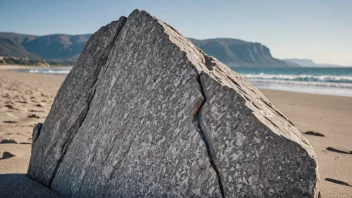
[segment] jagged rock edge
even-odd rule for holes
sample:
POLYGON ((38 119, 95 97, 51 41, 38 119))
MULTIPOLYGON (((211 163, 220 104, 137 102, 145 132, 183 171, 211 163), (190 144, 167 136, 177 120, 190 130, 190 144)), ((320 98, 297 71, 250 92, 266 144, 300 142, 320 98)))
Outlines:
MULTIPOLYGON (((204 143, 209 160, 209 162, 216 175, 217 178, 220 191, 223 198, 225 197, 224 187, 223 186, 220 174, 220 172, 215 163, 212 156, 212 149, 209 142, 208 138, 204 132, 201 127, 200 120, 200 112, 206 101, 206 97, 204 93, 202 84, 200 78, 201 75, 205 73, 204 71, 199 71, 196 67, 192 61, 190 61, 191 66, 193 70, 196 74, 197 76, 196 80, 199 86, 199 90, 201 95, 203 97, 200 105, 196 105, 194 112, 193 121, 195 128, 199 134, 204 143)), ((203 65, 207 68, 211 67, 212 61, 211 63, 212 57, 208 56, 198 48, 194 46, 200 52, 204 59, 203 65)), ((154 19, 158 21, 165 30, 165 28, 163 24, 181 36, 184 36, 173 28, 173 27, 166 23, 152 16, 154 19)), ((183 50, 175 43, 171 40, 169 41, 182 53, 187 57, 187 53, 183 50)), ((170 37, 170 35, 165 32, 164 32, 166 35, 170 37)))
MULTIPOLYGON (((201 105, 198 108, 196 112, 196 116, 198 123, 196 123, 196 130, 198 125, 199 132, 202 138, 205 143, 206 149, 207 147, 208 156, 210 160, 212 166, 218 177, 219 181, 219 185, 223 186, 222 185, 221 180, 219 173, 221 172, 217 171, 217 168, 213 162, 213 160, 211 157, 210 149, 211 149, 210 145, 208 145, 207 140, 201 135, 205 133, 201 130, 201 129, 199 121, 199 114, 202 107, 206 101, 205 94, 204 96, 202 85, 198 79, 199 79, 201 74, 204 73, 208 73, 209 71, 203 72, 205 71, 198 71, 196 67, 192 61, 190 61, 192 66, 192 69, 196 72, 197 76, 197 80, 199 84, 201 93, 202 94, 204 98, 201 105)), ((208 56, 201 50, 195 46, 194 47, 200 51, 203 56, 208 58, 218 60, 216 59, 208 56)), ((175 30, 174 28, 164 22, 157 20, 160 22, 161 22, 169 27, 170 29, 175 30)), ((175 46, 179 48, 180 51, 186 54, 188 54, 187 53, 178 47, 177 44, 176 44, 171 41, 175 46)), ((294 141, 290 140, 292 142, 301 146, 300 144, 294 141)), ((277 135, 283 137, 285 137, 280 134, 278 134, 274 133, 277 135)), ((223 191, 222 189, 222 194, 224 198, 224 195, 223 191)), ((306 151, 309 156, 311 156, 307 151, 306 151)), ((210 73, 209 75, 213 78, 213 77, 210 73)), ((176 33, 180 34, 180 33, 176 31, 176 33)), ((234 88, 232 87, 228 87, 232 89, 234 88)), ((206 67, 209 69, 209 68, 207 65, 206 67)), ((229 80, 232 80, 230 77, 229 80)), ((203 63, 204 65, 207 63, 203 63)), ((227 87, 229 86, 224 85, 227 87)), ((245 96, 240 95, 243 97, 245 96)), ((102 68, 104 66, 103 64, 102 68)), ((83 123, 84 119, 82 122, 83 123)))
MULTIPOLYGON (((216 76, 215 79, 211 72, 214 66, 215 67, 219 69, 223 73, 225 78, 230 81, 233 85, 237 86, 238 90, 235 90, 234 87, 229 86, 224 84, 221 86, 229 87, 227 88, 233 89, 238 92, 241 97, 248 101, 247 98, 248 93, 247 93, 243 90, 241 85, 239 84, 233 79, 227 75, 225 75, 225 71, 222 70, 219 64, 220 63, 221 63, 219 60, 212 56, 207 55, 205 52, 198 48, 199 47, 194 46, 204 57, 205 63, 204 63, 206 67, 209 71, 207 71, 210 77, 216 80, 216 76)), ((299 136, 299 134, 294 133, 290 133, 298 139, 300 139, 303 144, 305 144, 305 146, 294 140, 287 137, 282 133, 282 129, 275 124, 272 120, 262 115, 265 118, 274 126, 278 129, 278 134, 272 127, 266 126, 270 129, 277 135, 297 144, 301 147, 305 148, 307 154, 313 158, 314 159, 316 159, 316 156, 314 152, 312 148, 311 149, 313 153, 309 152, 307 148, 311 147, 307 140, 304 136, 299 136)), ((266 105, 275 113, 280 117, 287 121, 294 127, 296 126, 282 113, 271 104, 268 100, 261 97, 257 99, 261 101, 266 105)), ((240 80, 245 80, 242 76, 238 76, 242 79, 240 80)), ((252 107, 247 106, 250 109, 253 111, 252 107)), ((260 120, 257 116, 257 115, 254 114, 257 119, 260 120)))
MULTIPOLYGON (((201 117, 199 114, 201 111, 201 109, 206 102, 206 98, 200 77, 202 75, 209 75, 209 77, 216 81, 216 80, 209 71, 205 72, 202 70, 198 76, 197 80, 199 84, 201 93, 203 96, 203 101, 196 113, 196 128, 200 134, 205 143, 210 161, 213 168, 217 175, 221 191, 223 193, 223 197, 227 197, 225 195, 224 186, 222 182, 220 174, 221 174, 214 161, 214 157, 212 157, 212 149, 207 136, 206 138, 206 133, 202 130, 200 121, 201 117)), ((316 168, 316 177, 313 188, 312 188, 316 195, 320 193, 320 187, 317 182, 321 180, 318 173, 318 164, 316 161, 316 157, 314 152, 312 148, 312 152, 309 152, 309 150, 298 142, 294 140, 288 138, 280 133, 275 132, 273 131, 272 135, 280 137, 285 139, 289 141, 289 142, 297 147, 302 148, 303 152, 312 159, 316 168)), ((204 53, 203 51, 199 49, 200 52, 204 57, 205 62, 203 64, 209 69, 213 66, 219 66, 215 63, 214 65, 213 61, 217 61, 217 59, 204 53)), ((281 117, 289 122, 294 126, 289 120, 289 119, 280 112, 274 107, 267 104, 268 102, 267 100, 263 100, 263 98, 259 98, 274 111, 280 115, 277 115, 281 117)), ((311 147, 309 143, 307 143, 305 139, 301 139, 298 134, 292 133, 303 141, 301 142, 305 144, 309 147, 311 147)), ((231 81, 234 85, 238 85, 233 79, 226 75, 226 78, 231 81)), ((239 93, 239 96, 245 100, 245 92, 243 93, 239 93)), ((275 127, 281 131, 280 127, 276 126, 276 124, 269 120, 275 127)), ((236 91, 233 87, 226 85, 221 86, 227 87, 236 91)), ((255 114, 254 115, 258 120, 259 122, 263 122, 255 114)), ((271 127, 267 126, 268 130, 272 131, 271 127)), ((240 114, 244 113, 241 109, 240 114)), ((250 107, 246 106, 250 109, 253 111, 250 107)), ((265 118, 267 117, 262 116, 265 118)))
MULTIPOLYGON (((99 80, 98 75, 92 87, 93 91, 92 89, 91 95, 88 99, 87 102, 87 108, 77 117, 81 117, 84 118, 78 122, 79 126, 76 131, 72 132, 67 140, 63 145, 61 154, 54 170, 48 182, 48 187, 51 188, 51 185, 54 179, 63 159, 67 151, 67 150, 75 136, 78 132, 85 120, 90 108, 91 104, 96 92, 96 87, 97 83, 99 80)), ((124 21, 121 21, 122 25, 120 29, 115 35, 107 49, 109 56, 110 54, 113 46, 124 26, 127 20, 128 19, 124 17, 124 21)), ((104 62, 99 69, 98 74, 100 74, 101 70, 105 66, 108 59, 107 57, 106 60, 101 60, 101 56, 99 59, 100 59, 97 63, 98 65, 101 61, 105 61, 104 62)), ((108 68, 107 66, 104 71, 103 75, 105 75, 106 71, 108 68)), ((109 24, 105 26, 101 28, 104 28, 111 24, 109 24)))
MULTIPOLYGON (((203 98, 201 102, 201 104, 196 106, 197 109, 192 112, 194 112, 193 121, 195 128, 199 134, 204 143, 209 160, 209 162, 217 177, 219 187, 221 194, 222 198, 226 197, 225 195, 224 186, 221 179, 220 172, 215 163, 214 158, 212 152, 212 148, 210 144, 209 138, 207 137, 205 132, 202 129, 200 121, 200 113, 202 108, 206 102, 206 98, 200 78, 203 73, 203 75, 207 72, 212 69, 213 66, 216 66, 216 63, 213 62, 215 58, 211 56, 206 55, 202 50, 195 46, 193 47, 198 50, 202 56, 203 60, 205 61, 201 63, 206 69, 207 67, 208 71, 203 71, 202 69, 200 72, 192 61, 190 61, 191 66, 193 70, 196 74, 197 75, 197 79, 196 79, 199 86, 199 90, 203 98)), ((156 19, 164 28, 163 24, 167 27, 174 31, 177 35, 184 36, 173 28, 173 27, 166 23, 154 17, 152 18, 156 19)), ((175 43, 171 40, 170 41, 171 43, 177 47, 180 51, 182 53, 187 57, 187 53, 183 50, 175 43)), ((165 32, 166 35, 170 37, 170 35, 165 32)), ((192 44, 188 39, 186 40, 188 41, 192 44)))
MULTIPOLYGON (((203 100, 201 104, 198 108, 196 112, 195 117, 197 120, 195 123, 196 128, 199 133, 205 144, 210 162, 213 168, 217 175, 220 188, 223 197, 225 197, 224 186, 223 186, 220 174, 221 173, 217 167, 214 161, 211 153, 212 149, 206 136, 206 133, 201 129, 200 118, 199 114, 202 108, 206 101, 206 97, 204 93, 200 78, 201 75, 207 74, 216 81, 210 71, 214 67, 218 67, 217 61, 218 62, 222 63, 214 57, 208 55, 200 49, 198 47, 194 46, 203 56, 204 60, 203 64, 209 71, 198 71, 194 63, 190 61, 192 66, 192 69, 196 72, 197 76, 197 81, 200 87, 200 91, 203 97, 203 100)), ((316 158, 314 151, 312 153, 307 150, 304 146, 294 140, 288 138, 282 134, 277 132, 273 131, 273 135, 289 140, 293 144, 297 145, 299 147, 303 148, 304 153, 315 161, 316 158)), ((260 98, 265 104, 281 117, 287 121, 294 126, 292 122, 272 105, 267 105, 268 101, 262 98, 260 98)), ((239 90, 241 91, 241 86, 237 83, 233 81, 235 80, 226 75, 225 74, 225 77, 232 82, 235 86, 239 86, 239 90)), ((309 147, 311 147, 306 141, 305 139, 301 139, 298 134, 292 133, 297 137, 305 144, 309 147)), ((316 193, 319 193, 319 187, 316 182, 315 182, 313 188, 316 193)), ((316 181, 319 181, 318 164, 315 162, 316 172, 317 177, 316 181)), ((240 97, 245 98, 246 91, 242 93, 239 93, 240 97)), ((227 87, 236 91, 233 87, 225 85, 221 85, 227 87)), ((186 54, 186 52, 179 48, 180 51, 186 54)), ((255 115, 260 122, 263 122, 259 118, 255 115)), ((269 130, 272 130, 271 127, 267 126, 269 130)), ((166 25, 173 30, 167 23, 166 25)), ((278 128, 280 132, 282 128, 278 128)), ((179 32, 175 32, 179 34, 179 32)))

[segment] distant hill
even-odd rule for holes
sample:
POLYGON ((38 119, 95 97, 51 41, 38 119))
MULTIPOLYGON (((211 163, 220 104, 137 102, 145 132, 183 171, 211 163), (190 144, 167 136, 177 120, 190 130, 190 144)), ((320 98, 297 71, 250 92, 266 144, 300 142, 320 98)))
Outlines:
POLYGON ((341 67, 340 65, 332 64, 319 64, 314 62, 313 60, 309 59, 302 59, 293 58, 289 59, 284 59, 285 62, 289 64, 296 64, 302 67, 341 67))
POLYGON ((195 45, 204 51, 208 54, 215 57, 221 61, 229 66, 234 67, 240 67, 244 66, 249 67, 292 67, 298 65, 287 63, 281 60, 273 58, 270 52, 269 48, 259 43, 254 43, 236 39, 226 38, 218 38, 212 39, 200 40, 189 38, 195 45))
POLYGON ((12 33, 0 33, 0 56, 6 56, 24 58, 34 59, 35 60, 40 59, 40 57, 28 51, 23 45, 24 43, 29 42, 37 38, 37 36, 12 33))
MULTIPOLYGON (((0 56, 4 57, 4 62, 11 60, 17 60, 17 63, 22 61, 25 65, 30 63, 28 61, 34 62, 36 61, 41 64, 44 62, 51 64, 74 64, 83 48, 92 34, 78 35, 57 34, 42 36, 28 35, 13 33, 0 33, 0 56)), ((201 40, 190 38, 193 43, 208 54, 215 57, 229 66, 236 67, 286 67, 297 66, 297 64, 292 64, 272 57, 269 48, 259 43, 248 42, 236 39, 224 38, 209 39, 201 40)))
POLYGON ((0 58, 1 56, 4 64, 25 64, 23 65, 32 64, 39 65, 48 64, 55 65, 57 64, 70 65, 74 64, 83 48, 90 37, 90 34, 80 35, 73 35, 59 34, 43 36, 28 35, 13 33, 0 33, 0 58))
POLYGON ((41 36, 29 41, 22 44, 26 49, 28 51, 41 57, 45 59, 60 59, 64 60, 71 59, 75 59, 77 55, 81 52, 91 35, 90 34, 82 35, 73 35, 57 34, 52 35, 41 36))

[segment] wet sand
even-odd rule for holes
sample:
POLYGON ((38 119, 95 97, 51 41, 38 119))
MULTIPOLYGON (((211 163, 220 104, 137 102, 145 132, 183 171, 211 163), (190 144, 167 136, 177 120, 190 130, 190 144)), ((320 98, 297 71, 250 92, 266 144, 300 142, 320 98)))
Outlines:
MULTIPOLYGON (((261 90, 277 108, 285 114, 298 128, 303 133, 307 131, 313 131, 324 135, 325 137, 305 134, 305 135, 312 145, 317 155, 319 168, 322 192, 322 197, 352 197, 352 186, 348 186, 338 182, 333 182, 336 180, 352 184, 352 154, 345 153, 340 151, 352 151, 352 98, 346 97, 305 94, 290 92, 265 90, 261 90), (324 180, 329 177, 328 181, 324 180), (329 147, 334 149, 327 149, 329 147)), ((0 180, 6 179, 13 182, 7 182, 7 186, 13 188, 14 182, 18 182, 19 187, 24 182, 30 182, 24 175, 27 171, 30 156, 31 144, 31 135, 33 126, 37 123, 45 120, 55 96, 65 76, 48 75, 12 72, 8 70, 14 67, 0 67, 0 180)), ((0 189, 0 197, 2 193, 5 186, 0 189)))

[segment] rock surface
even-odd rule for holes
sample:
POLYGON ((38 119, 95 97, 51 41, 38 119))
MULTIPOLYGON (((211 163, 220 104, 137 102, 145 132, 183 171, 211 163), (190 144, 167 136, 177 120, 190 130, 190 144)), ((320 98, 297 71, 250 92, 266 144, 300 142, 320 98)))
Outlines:
POLYGON ((281 113, 252 85, 236 73, 214 58, 206 55, 172 27, 144 11, 135 10, 128 18, 123 17, 102 28, 93 35, 85 47, 76 64, 58 92, 51 110, 44 124, 38 125, 34 131, 32 154, 28 174, 32 178, 51 188, 65 197, 264 197, 318 197, 318 178, 316 157, 309 143, 285 116, 281 113))

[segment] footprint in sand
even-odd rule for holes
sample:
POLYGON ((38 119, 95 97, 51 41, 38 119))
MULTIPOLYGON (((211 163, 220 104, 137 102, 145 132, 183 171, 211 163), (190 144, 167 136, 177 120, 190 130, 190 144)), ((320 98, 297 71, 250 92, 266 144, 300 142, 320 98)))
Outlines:
POLYGON ((329 151, 340 153, 345 154, 352 154, 352 151, 342 150, 331 147, 329 147, 325 148, 329 151))
POLYGON ((13 105, 15 104, 11 101, 6 101, 5 104, 8 104, 13 105))
POLYGON ((34 96, 31 96, 30 99, 32 102, 36 102, 36 104, 38 100, 39 99, 34 96))
POLYGON ((17 144, 17 142, 13 139, 5 139, 1 141, 0 144, 17 144))
POLYGON ((10 158, 15 157, 15 155, 9 152, 5 151, 5 153, 4 151, 1 159, 0 157, 0 160, 2 160, 10 158))
POLYGON ((346 182, 334 179, 330 178, 325 178, 325 180, 330 182, 338 184, 347 186, 351 186, 352 188, 352 185, 351 185, 346 182))
POLYGON ((307 131, 303 134, 316 136, 325 137, 325 135, 321 133, 312 131, 307 131))
POLYGON ((8 107, 6 108, 16 110, 18 109, 13 106, 14 105, 9 104, 6 104, 5 107, 8 107))
POLYGON ((25 104, 28 102, 26 101, 22 101, 18 100, 14 102, 25 104))
POLYGON ((31 114, 27 116, 29 117, 27 118, 35 118, 39 119, 41 117, 35 114, 31 114))
POLYGON ((44 105, 40 103, 39 103, 34 106, 38 107, 44 107, 44 105))
POLYGON ((46 111, 40 110, 29 110, 29 112, 44 112, 46 111))
POLYGON ((6 120, 2 122, 10 124, 13 123, 17 123, 17 121, 10 120, 6 120))

